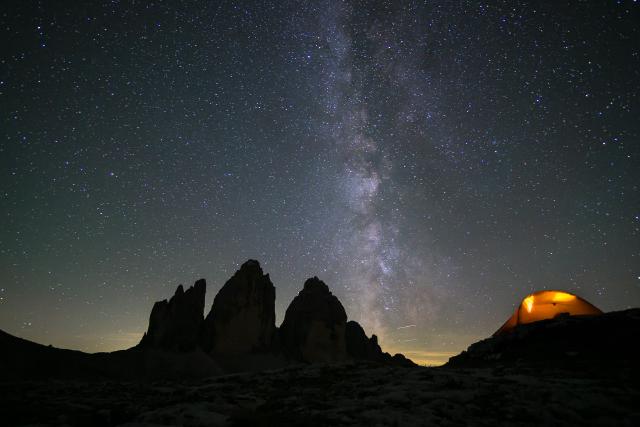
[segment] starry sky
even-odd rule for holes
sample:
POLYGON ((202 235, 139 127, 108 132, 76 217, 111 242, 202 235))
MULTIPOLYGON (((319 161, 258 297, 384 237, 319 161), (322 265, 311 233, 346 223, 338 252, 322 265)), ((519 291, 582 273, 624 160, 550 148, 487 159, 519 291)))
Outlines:
POLYGON ((277 287, 277 324, 307 277, 318 275, 341 300, 349 316, 380 337, 384 351, 401 352, 422 363, 439 363, 496 330, 525 295, 540 288, 573 291, 607 312, 640 305, 640 4, 634 1, 477 2, 473 1, 108 1, 62 2, 10 0, 1 6, 0 107, 2 123, 0 145, 0 329, 42 343, 94 352, 126 348, 137 343, 146 328, 153 301, 170 297, 178 284, 208 279, 207 313, 215 293, 247 258, 258 259, 277 287))

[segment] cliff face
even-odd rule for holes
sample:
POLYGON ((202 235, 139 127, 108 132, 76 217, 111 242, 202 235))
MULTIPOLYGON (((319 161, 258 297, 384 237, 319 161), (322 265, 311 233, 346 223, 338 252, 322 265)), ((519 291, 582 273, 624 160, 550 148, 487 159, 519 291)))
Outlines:
POLYGON ((363 328, 356 321, 349 321, 346 325, 346 345, 347 353, 354 359, 362 360, 381 361, 383 357, 383 352, 378 344, 376 335, 374 335, 370 338, 367 337, 363 328))
POLYGON ((147 348, 155 348, 173 351, 190 351, 196 349, 199 345, 200 330, 203 320, 206 286, 205 279, 200 279, 185 292, 181 284, 177 289, 174 295, 169 301, 165 300, 157 302, 153 306, 150 317, 148 329, 139 346, 147 348))
POLYGON ((276 329, 275 324, 275 288, 270 280, 269 275, 264 274, 258 262, 254 260, 249 260, 228 280, 215 297, 212 308, 204 322, 202 345, 205 351, 222 355, 240 355, 271 350, 272 344, 276 329))
POLYGON ((346 349, 345 332, 347 317, 345 310, 339 300, 330 292, 328 286, 315 277, 307 280, 302 291, 294 299, 286 311, 285 317, 280 329, 281 343, 285 354, 297 360, 308 362, 323 362, 344 360, 348 357, 346 349))

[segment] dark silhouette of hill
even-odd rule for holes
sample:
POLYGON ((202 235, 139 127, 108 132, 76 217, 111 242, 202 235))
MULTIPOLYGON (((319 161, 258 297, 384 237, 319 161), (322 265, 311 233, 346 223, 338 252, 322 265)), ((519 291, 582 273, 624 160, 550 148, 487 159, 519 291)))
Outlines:
POLYGON ((275 327, 275 288, 256 260, 248 260, 225 284, 215 298, 210 313, 204 318, 206 283, 202 278, 185 291, 181 284, 170 299, 156 302, 151 311, 148 328, 140 343, 131 349, 107 353, 88 354, 80 351, 60 349, 31 342, 0 331, 0 361, 5 368, 0 373, 0 379, 70 378, 91 379, 135 379, 194 378, 228 373, 280 368, 299 363, 362 361, 410 366, 414 364, 402 355, 391 356, 380 349, 375 336, 368 338, 360 326, 354 321, 347 323, 346 313, 342 305, 325 284, 316 277, 307 280, 302 290, 288 308, 281 329, 275 327))
POLYGON ((67 378, 93 380, 112 379, 171 379, 190 378, 220 374, 222 370, 207 355, 200 351, 179 353, 156 350, 141 351, 134 349, 105 353, 88 354, 80 351, 56 348, 39 344, 13 336, 0 330, 0 363, 4 368, 0 370, 0 380, 28 380, 48 378, 67 378))
POLYGON ((549 368, 578 371, 595 375, 608 374, 612 372, 627 372, 638 377, 637 365, 640 358, 640 307, 629 310, 605 313, 601 315, 569 316, 561 316, 528 324, 518 325, 511 333, 499 334, 473 344, 465 351, 451 358, 446 366, 456 368, 510 366, 549 368))

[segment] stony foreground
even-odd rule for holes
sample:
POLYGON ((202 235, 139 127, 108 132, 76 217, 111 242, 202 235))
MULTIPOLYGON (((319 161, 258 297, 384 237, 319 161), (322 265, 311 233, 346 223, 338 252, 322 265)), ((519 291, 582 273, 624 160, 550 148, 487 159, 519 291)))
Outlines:
POLYGON ((230 375, 188 382, 101 382, 56 381, 0 383, 2 425, 84 425, 107 426, 115 425, 248 426, 325 426, 359 425, 374 426, 469 425, 569 425, 640 426, 640 389, 634 381, 621 379, 591 378, 559 372, 542 372, 518 368, 457 369, 443 368, 411 368, 362 364, 329 365, 297 366, 270 372, 230 375))

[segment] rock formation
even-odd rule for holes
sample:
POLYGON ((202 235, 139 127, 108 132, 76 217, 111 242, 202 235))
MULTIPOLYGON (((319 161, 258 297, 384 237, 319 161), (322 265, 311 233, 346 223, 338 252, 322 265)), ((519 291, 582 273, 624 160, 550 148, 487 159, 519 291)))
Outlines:
POLYGON ((185 292, 183 286, 179 285, 174 295, 169 301, 165 300, 155 303, 151 312, 148 329, 138 346, 145 348, 155 348, 173 351, 190 351, 196 349, 198 345, 200 328, 203 320, 206 286, 205 279, 200 279, 185 292))
POLYGON ((346 332, 345 336, 346 342, 346 349, 349 356, 354 359, 359 360, 367 360, 378 361, 382 359, 383 352, 378 344, 376 335, 374 335, 370 338, 367 337, 363 328, 356 321, 349 321, 346 325, 346 332))
POLYGON ((297 362, 326 362, 356 360, 390 363, 412 364, 404 358, 383 353, 374 335, 369 339, 360 325, 353 321, 347 323, 347 315, 341 303, 330 291, 327 285, 315 276, 307 280, 303 288, 288 307, 284 320, 279 330, 275 327, 275 288, 268 274, 264 274, 257 260, 247 260, 224 285, 215 297, 210 313, 203 318, 206 285, 203 279, 196 282, 194 286, 186 290, 180 285, 171 299, 155 303, 151 312, 148 330, 136 348, 140 350, 167 351, 175 353, 201 353, 224 371, 231 372, 280 367, 297 362))
POLYGON ((329 290, 326 284, 314 276, 306 281, 302 290, 294 299, 286 311, 285 317, 280 329, 281 344, 286 355, 296 360, 308 362, 325 362, 346 360, 348 357, 346 349, 345 334, 347 316, 341 303, 329 290))
POLYGON ((241 267, 224 285, 214 299, 213 306, 204 323, 202 339, 202 346, 205 351, 215 354, 227 356, 234 355, 242 355, 270 350, 276 329, 275 324, 275 288, 270 279, 268 274, 264 274, 257 260, 248 260, 241 267))
POLYGON ((345 336, 346 344, 346 349, 349 357, 355 360, 377 362, 402 366, 416 366, 413 362, 406 358, 401 354, 397 354, 392 356, 388 353, 382 351, 376 335, 372 335, 371 338, 368 338, 363 328, 355 321, 349 321, 346 325, 346 332, 345 336))

